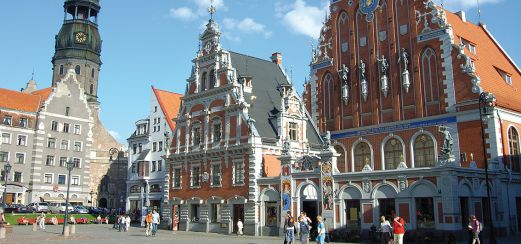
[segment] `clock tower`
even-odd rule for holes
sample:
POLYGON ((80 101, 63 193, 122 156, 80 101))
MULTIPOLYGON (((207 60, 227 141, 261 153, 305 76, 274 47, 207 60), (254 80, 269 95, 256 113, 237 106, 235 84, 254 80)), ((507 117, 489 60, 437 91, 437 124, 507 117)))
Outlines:
POLYGON ((64 21, 55 41, 55 53, 52 59, 53 69, 53 86, 64 77, 69 69, 73 69, 77 75, 77 78, 84 90, 87 100, 92 108, 96 111, 99 106, 97 97, 99 72, 102 63, 100 59, 101 48, 102 42, 99 34, 97 21, 100 9, 99 0, 65 0, 64 5, 64 21))

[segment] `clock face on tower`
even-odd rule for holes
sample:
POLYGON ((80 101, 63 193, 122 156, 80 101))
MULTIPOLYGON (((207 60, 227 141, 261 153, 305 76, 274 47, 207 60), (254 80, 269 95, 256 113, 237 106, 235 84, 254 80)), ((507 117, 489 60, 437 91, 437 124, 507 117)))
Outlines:
POLYGON ((87 39, 87 35, 83 32, 77 32, 75 35, 75 41, 78 43, 84 44, 85 43, 87 39))

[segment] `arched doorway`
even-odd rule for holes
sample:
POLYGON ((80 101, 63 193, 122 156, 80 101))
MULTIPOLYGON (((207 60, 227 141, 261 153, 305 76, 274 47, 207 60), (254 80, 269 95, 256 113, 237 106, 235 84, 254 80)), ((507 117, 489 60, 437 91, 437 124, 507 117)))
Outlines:
POLYGON ((316 218, 320 213, 320 209, 319 194, 317 188, 313 184, 309 184, 301 188, 300 192, 300 211, 306 213, 308 217, 312 220, 312 231, 310 235, 312 241, 316 237, 317 223, 316 218))
POLYGON ((98 207, 103 208, 107 208, 107 199, 105 198, 101 198, 98 203, 98 207))

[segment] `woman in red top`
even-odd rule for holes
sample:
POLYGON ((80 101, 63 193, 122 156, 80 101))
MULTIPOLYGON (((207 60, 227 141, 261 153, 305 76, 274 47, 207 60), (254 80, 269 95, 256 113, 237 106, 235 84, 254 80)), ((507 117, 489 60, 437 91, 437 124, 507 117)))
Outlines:
POLYGON ((405 231, 404 225, 405 225, 404 219, 398 216, 395 216, 393 220, 393 225, 394 239, 394 243, 397 244, 403 244, 403 238, 405 231))

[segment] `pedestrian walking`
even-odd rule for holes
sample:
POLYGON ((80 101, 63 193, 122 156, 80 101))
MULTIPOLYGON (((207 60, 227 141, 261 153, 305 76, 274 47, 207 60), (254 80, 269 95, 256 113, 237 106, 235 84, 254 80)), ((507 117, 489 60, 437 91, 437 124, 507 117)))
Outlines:
POLYGON ((396 244, 403 244, 403 238, 405 231, 405 224, 404 219, 398 216, 395 216, 393 220, 393 224, 394 242, 396 244))
POLYGON ((243 235, 243 223, 240 218, 239 220, 238 218, 237 225, 237 235, 243 235))
POLYGON ((127 232, 128 231, 130 226, 131 220, 130 216, 127 215, 125 218, 125 230, 123 231, 127 232))
POLYGON ((473 215, 469 218, 471 219, 469 223, 468 227, 472 232, 473 236, 472 237, 472 244, 476 244, 474 243, 480 244, 479 235, 483 228, 481 222, 474 216, 476 215, 473 215))
POLYGON ((152 217, 152 236, 155 236, 157 232, 158 226, 160 222, 160 216, 157 211, 158 210, 153 210, 152 217))
MULTIPOLYGON (((284 233, 286 233, 286 229, 288 224, 289 219, 292 217, 291 212, 292 211, 287 211, 287 214, 286 215, 283 229, 284 233)), ((286 239, 286 236, 284 239, 284 244, 287 244, 288 243, 286 239)))
POLYGON ((150 236, 151 235, 152 227, 152 213, 149 211, 146 216, 145 218, 146 226, 146 232, 145 230, 146 236, 150 236))
POLYGON ((391 244, 392 242, 391 237, 392 229, 390 224, 388 220, 386 220, 385 216, 381 216, 380 230, 381 232, 381 243, 384 244, 391 244))
POLYGON ((293 244, 295 239, 294 235, 295 233, 295 222, 293 217, 290 217, 286 226, 285 233, 285 240, 287 244, 293 244))
POLYGON ((325 226, 325 225, 322 220, 322 216, 318 215, 320 216, 317 216, 317 220, 318 224, 317 229, 318 234, 316 239, 316 243, 319 244, 324 244, 325 240, 326 231, 325 226))
POLYGON ((308 244, 309 242, 309 236, 311 228, 311 220, 304 214, 306 213, 301 213, 301 215, 298 220, 299 224, 300 234, 300 240, 301 244, 308 244))
POLYGON ((101 217, 99 214, 96 219, 96 222, 97 224, 101 224, 101 217))
POLYGON ((43 211, 40 215, 40 219, 38 223, 39 224, 39 228, 43 230, 45 230, 45 221, 46 215, 43 211))
POLYGON ((113 229, 117 229, 117 227, 119 224, 119 215, 114 214, 113 217, 114 218, 113 229))
POLYGON ((119 230, 120 233, 123 229, 124 230, 125 223, 126 221, 124 216, 122 215, 121 214, 118 220, 119 230))

